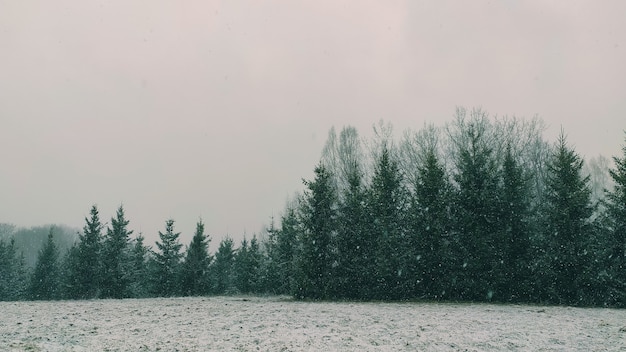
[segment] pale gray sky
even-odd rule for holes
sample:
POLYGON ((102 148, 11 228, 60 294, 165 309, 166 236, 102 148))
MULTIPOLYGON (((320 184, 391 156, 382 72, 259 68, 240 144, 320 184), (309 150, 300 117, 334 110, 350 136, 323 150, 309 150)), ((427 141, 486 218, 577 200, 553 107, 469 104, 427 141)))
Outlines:
POLYGON ((379 118, 392 123, 399 132, 408 127, 419 129, 426 121, 441 124, 451 120, 456 106, 481 107, 492 114, 543 118, 550 126, 546 136, 554 139, 562 126, 579 153, 589 157, 620 155, 626 123, 626 1, 162 1, 0 0, 0 221, 25 226, 57 222, 79 227, 94 202, 107 222, 121 202, 125 206, 132 230, 143 232, 152 245, 167 218, 175 219, 185 245, 189 240, 200 216, 216 242, 227 232, 238 240, 245 230, 250 236, 282 211, 287 199, 302 188, 301 178, 310 178, 330 126, 354 125, 366 136, 379 118))

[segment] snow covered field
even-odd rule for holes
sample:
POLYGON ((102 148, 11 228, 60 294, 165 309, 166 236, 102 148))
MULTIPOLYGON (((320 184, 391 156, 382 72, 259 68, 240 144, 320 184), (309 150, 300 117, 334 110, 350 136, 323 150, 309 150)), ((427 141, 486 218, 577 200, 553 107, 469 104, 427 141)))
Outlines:
POLYGON ((626 350, 626 310, 474 304, 396 303, 330 303, 298 302, 282 297, 203 297, 199 298, 144 299, 44 302, 0 302, 0 351, 330 351, 566 351, 575 350, 590 351, 626 350))

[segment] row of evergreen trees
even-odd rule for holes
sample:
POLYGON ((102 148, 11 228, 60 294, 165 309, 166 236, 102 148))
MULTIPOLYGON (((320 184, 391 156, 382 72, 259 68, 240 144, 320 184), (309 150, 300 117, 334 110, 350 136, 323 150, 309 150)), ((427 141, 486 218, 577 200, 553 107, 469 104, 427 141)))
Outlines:
POLYGON ((607 171, 615 184, 599 190, 590 181, 602 178, 586 172, 583 160, 568 143, 563 132, 554 146, 544 141, 540 120, 491 119, 481 110, 467 111, 459 108, 455 121, 441 128, 429 126, 415 133, 408 133, 397 145, 383 124, 369 146, 369 155, 362 150, 355 128, 344 128, 338 137, 332 131, 313 180, 305 182, 306 192, 285 212, 279 229, 272 229, 267 247, 273 273, 280 279, 275 287, 280 293, 288 292, 299 298, 328 299, 414 299, 550 303, 554 304, 626 306, 626 146, 622 158, 614 157, 615 168, 607 171))
POLYGON ((353 127, 344 128, 338 137, 332 129, 322 157, 311 181, 304 181, 306 190, 288 206, 277 227, 273 221, 263 241, 244 239, 237 249, 230 238, 223 239, 213 256, 208 252, 209 237, 204 234, 204 224, 199 221, 191 243, 184 249, 170 219, 153 249, 145 245, 142 235, 133 238, 121 206, 106 230, 100 221, 97 207, 93 206, 77 243, 61 257, 51 235, 40 253, 35 269, 27 269, 12 243, 0 242, 0 299, 111 298, 238 293, 289 294, 301 299, 416 299, 551 303, 556 304, 626 306, 626 145, 623 157, 614 157, 614 168, 605 170, 614 184, 595 185, 600 178, 585 171, 583 160, 568 143, 563 133, 553 146, 542 138, 543 127, 540 120, 490 119, 483 111, 458 109, 456 119, 444 127, 427 126, 418 132, 407 132, 399 144, 392 139, 390 127, 380 124, 372 141, 362 141, 353 127))
POLYGON ((233 240, 228 237, 222 240, 214 256, 209 254, 208 247, 210 239, 204 232, 204 225, 201 221, 197 223, 195 235, 184 252, 179 239, 180 233, 175 232, 173 220, 167 220, 164 232, 159 232, 160 241, 156 241, 156 251, 145 245, 143 236, 131 237, 133 231, 128 229, 129 221, 125 218, 124 209, 120 206, 111 221, 111 226, 105 229, 100 219, 98 208, 94 205, 76 244, 63 254, 59 251, 52 228, 45 243, 40 251, 34 268, 28 268, 23 257, 17 251, 14 240, 8 242, 0 241, 0 300, 14 300, 31 299, 36 300, 69 299, 119 298, 240 293, 261 293, 260 266, 262 256, 256 236, 249 241, 244 239, 236 251, 233 240))

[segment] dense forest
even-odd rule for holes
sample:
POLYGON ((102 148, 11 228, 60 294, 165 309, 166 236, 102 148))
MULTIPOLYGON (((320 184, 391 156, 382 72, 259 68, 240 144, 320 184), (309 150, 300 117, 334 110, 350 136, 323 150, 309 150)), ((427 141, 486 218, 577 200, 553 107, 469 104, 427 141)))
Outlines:
POLYGON ((419 131, 406 131, 400 140, 393 139, 390 125, 378 124, 372 139, 363 141, 354 127, 345 127, 338 134, 332 128, 312 180, 304 180, 304 190, 288 204, 280 219, 274 219, 264 235, 235 244, 231 238, 222 239, 215 253, 209 253, 209 240, 201 220, 190 243, 183 248, 173 219, 166 221, 155 247, 148 246, 141 235, 134 236, 121 205, 106 228, 94 204, 74 243, 60 243, 53 227, 31 265, 19 249, 20 235, 5 224, 5 232, 13 234, 0 242, 0 300, 116 298, 244 293, 288 294, 298 299, 493 301, 590 306, 626 307, 626 147, 611 162, 601 158, 584 161, 562 132, 556 142, 543 139, 544 125, 540 119, 490 118, 485 111, 458 109, 454 120, 443 126, 426 125, 419 131))

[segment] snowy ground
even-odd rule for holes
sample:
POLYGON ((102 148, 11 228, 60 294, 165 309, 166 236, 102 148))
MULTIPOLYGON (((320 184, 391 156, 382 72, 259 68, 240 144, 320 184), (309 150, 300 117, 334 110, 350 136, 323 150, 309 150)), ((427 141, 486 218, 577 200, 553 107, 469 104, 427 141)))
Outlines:
POLYGON ((144 299, 44 302, 0 302, 0 351, 375 351, 585 351, 626 350, 626 310, 475 304, 391 303, 329 303, 299 302, 280 297, 209 297, 201 298, 144 299))

